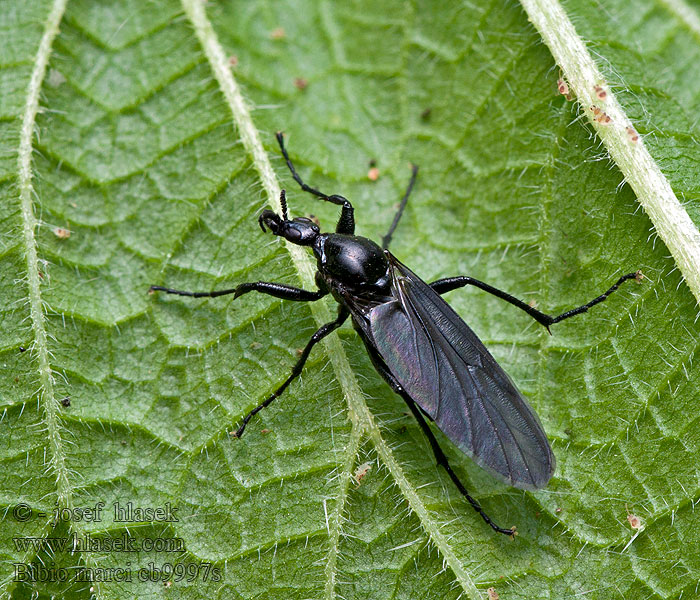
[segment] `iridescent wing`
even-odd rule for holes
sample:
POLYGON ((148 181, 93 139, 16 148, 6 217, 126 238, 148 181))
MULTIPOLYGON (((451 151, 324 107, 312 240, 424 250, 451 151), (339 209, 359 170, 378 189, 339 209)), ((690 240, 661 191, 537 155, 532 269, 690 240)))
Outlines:
POLYGON ((459 448, 479 464, 515 487, 527 489, 542 488, 547 484, 555 469, 555 459, 539 419, 511 380, 474 333, 449 305, 428 285, 391 255, 394 300, 376 306, 365 313, 365 324, 363 328, 391 373, 415 402, 459 448))

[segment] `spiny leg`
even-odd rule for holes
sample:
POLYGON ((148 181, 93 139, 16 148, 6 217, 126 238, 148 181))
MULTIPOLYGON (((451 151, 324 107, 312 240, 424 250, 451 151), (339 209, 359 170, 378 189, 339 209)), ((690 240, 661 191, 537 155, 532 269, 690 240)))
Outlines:
POLYGON ((412 174, 408 185, 399 207, 395 215, 392 223, 386 235, 382 239, 382 249, 388 249, 390 243, 394 232, 397 227, 406 205, 416 180, 418 170, 418 166, 411 164, 412 174))
POLYGON ((462 276, 440 279, 429 284, 439 295, 468 285, 472 285, 508 302, 526 312, 533 318, 549 330, 550 325, 560 322, 566 319, 586 312, 592 307, 604 301, 625 282, 633 279, 639 282, 644 277, 640 269, 638 271, 624 275, 604 293, 587 303, 583 305, 565 312, 557 316, 548 315, 539 311, 533 307, 503 291, 471 277, 462 276))
POLYGON ((251 418, 261 410, 271 404, 274 400, 280 396, 294 379, 299 376, 307 359, 314 345, 342 325, 349 315, 349 311, 344 308, 340 308, 337 319, 322 326, 315 332, 307 344, 297 362, 294 366, 291 374, 273 394, 263 402, 249 412, 244 418, 242 423, 232 436, 240 439, 251 418))
POLYGON ((516 535, 516 530, 515 526, 509 529, 503 528, 499 526, 486 514, 481 506, 468 492, 450 466, 447 458, 441 448, 420 410, 416 405, 414 401, 402 394, 423 432, 428 439, 436 459, 437 464, 442 466, 446 471, 453 482, 460 492, 468 501, 474 509, 493 530, 499 533, 511 536, 516 535))
POLYGON ((149 293, 158 291, 176 295, 193 297, 197 298, 206 297, 216 297, 234 293, 234 299, 248 292, 255 291, 286 300, 301 301, 315 301, 325 296, 328 292, 323 290, 309 291, 279 283, 258 281, 258 282, 243 283, 234 288, 208 292, 193 292, 173 289, 160 286, 150 286, 149 293))
POLYGON ((451 467, 448 460, 420 410, 413 400, 389 371, 382 359, 376 351, 369 350, 370 357, 376 369, 384 378, 394 391, 402 397, 409 407, 429 441, 438 465, 443 467, 461 494, 465 497, 472 507, 494 531, 511 536, 517 535, 515 526, 509 529, 498 526, 485 512, 481 506, 468 492, 451 467))
POLYGON ((299 184, 303 191, 305 191, 334 204, 342 206, 341 216, 336 227, 336 232, 350 235, 354 234, 355 227, 354 214, 354 210, 350 202, 342 196, 338 195, 328 195, 306 184, 297 173, 284 145, 284 137, 282 132, 277 132, 276 136, 280 149, 294 180, 299 184))
POLYGON ((281 131, 276 133, 276 138, 280 147, 281 152, 294 179, 300 186, 302 190, 310 193, 325 200, 329 200, 330 196, 306 184, 298 174, 288 154, 284 144, 284 135, 281 131))

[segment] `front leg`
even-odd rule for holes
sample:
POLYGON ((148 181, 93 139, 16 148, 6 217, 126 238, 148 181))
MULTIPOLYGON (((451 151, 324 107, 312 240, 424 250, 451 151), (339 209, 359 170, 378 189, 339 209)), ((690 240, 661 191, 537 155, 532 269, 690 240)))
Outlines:
POLYGON ((331 203, 342 206, 341 216, 336 227, 336 233, 353 235, 355 230, 354 211, 352 204, 344 197, 336 194, 328 195, 315 188, 312 187, 305 183, 298 174, 288 154, 284 144, 284 137, 282 132, 277 132, 276 137, 278 142, 283 156, 294 180, 298 183, 303 190, 331 203))
POLYGON ((222 290, 206 292, 193 292, 173 289, 160 286, 151 286, 148 293, 153 293, 157 291, 183 296, 188 296, 197 298, 206 297, 216 297, 229 294, 234 294, 234 299, 248 292, 255 291, 286 300, 301 301, 315 301, 327 295, 328 291, 323 289, 315 291, 309 291, 284 284, 279 283, 258 281, 258 282, 243 283, 233 288, 222 290))

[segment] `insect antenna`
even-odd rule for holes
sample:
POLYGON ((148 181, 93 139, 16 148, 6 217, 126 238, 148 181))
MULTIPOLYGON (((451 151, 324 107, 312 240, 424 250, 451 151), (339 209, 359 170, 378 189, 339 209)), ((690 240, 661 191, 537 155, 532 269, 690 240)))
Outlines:
POLYGON ((288 217, 288 213, 286 197, 286 191, 282 188, 280 195, 280 202, 282 210, 282 216, 285 221, 289 220, 288 217))

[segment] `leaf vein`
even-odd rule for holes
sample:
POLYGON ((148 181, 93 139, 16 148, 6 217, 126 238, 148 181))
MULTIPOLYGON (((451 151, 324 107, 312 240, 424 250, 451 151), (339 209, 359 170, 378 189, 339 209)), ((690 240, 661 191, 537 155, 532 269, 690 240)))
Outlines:
POLYGON ((700 301, 700 271, 697 267, 700 262, 700 233, 673 191, 668 181, 641 138, 635 142, 631 141, 629 131, 634 131, 632 123, 598 68, 584 42, 577 33, 566 12, 558 0, 520 0, 532 22, 549 48, 556 62, 562 69, 581 107, 612 158, 637 196, 638 200, 651 220, 658 234, 667 246, 696 300, 700 301), (610 118, 610 123, 599 124, 590 106, 600 107, 610 118), (596 86, 603 86, 607 92, 605 100, 601 101, 597 95, 596 86))
MULTIPOLYGON (((354 428, 359 427, 368 431, 382 461, 390 471, 412 510, 416 515, 453 572, 455 577, 468 596, 476 600, 481 596, 471 576, 463 566, 448 538, 440 529, 440 525, 430 512, 405 474, 382 435, 380 430, 364 399, 363 395, 338 336, 333 335, 325 338, 323 342, 348 403, 350 418, 354 428)), ((231 111, 245 148, 258 172, 264 189, 271 203, 280 211, 279 199, 280 187, 240 89, 231 72, 229 62, 199 0, 182 0, 186 12, 203 47, 231 111)), ((303 282, 311 285, 314 279, 314 269, 303 248, 287 243, 287 248, 303 282)), ((329 322, 331 318, 328 307, 320 303, 311 303, 311 311, 318 324, 329 322)))
POLYGON ((22 118, 18 156, 18 173, 23 234, 27 268, 27 279, 31 320, 34 337, 33 348, 39 368, 40 389, 39 394, 44 410, 51 453, 50 466, 56 475, 58 501, 60 506, 72 506, 72 493, 65 461, 62 436, 60 430, 60 411, 59 402, 54 393, 54 380, 50 364, 43 302, 41 294, 41 283, 36 234, 38 222, 34 213, 34 195, 32 166, 33 138, 39 106, 39 98, 54 40, 66 7, 67 0, 55 0, 47 21, 34 62, 22 118))

